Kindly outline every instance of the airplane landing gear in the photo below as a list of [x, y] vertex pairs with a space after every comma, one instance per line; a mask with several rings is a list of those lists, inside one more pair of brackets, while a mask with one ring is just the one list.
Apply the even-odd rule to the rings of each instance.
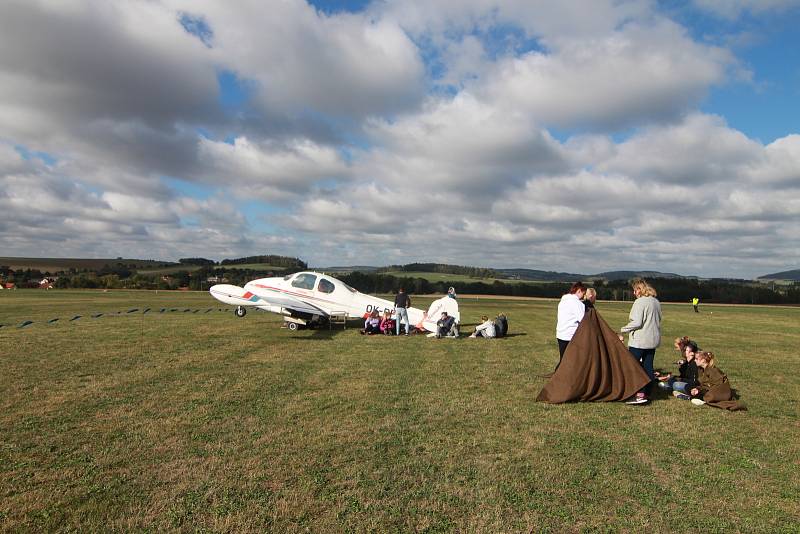
[[240, 318], [245, 316], [246, 314], [246, 310], [245, 308], [241, 306], [237, 306], [234, 311], [235, 315]]
[[290, 331], [296, 331], [298, 328], [298, 324], [294, 322], [288, 322], [287, 326]]

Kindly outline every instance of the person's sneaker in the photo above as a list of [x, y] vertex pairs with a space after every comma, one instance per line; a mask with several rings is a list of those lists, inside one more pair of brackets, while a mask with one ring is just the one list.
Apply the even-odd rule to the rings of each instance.
[[679, 399], [684, 400], [690, 400], [691, 398], [690, 396], [684, 393], [682, 393], [678, 391], [673, 391], [673, 396]]
[[690, 400], [693, 405], [700, 406], [706, 404], [703, 400], [698, 398], [695, 398]]
[[637, 393], [636, 396], [625, 402], [625, 404], [634, 405], [638, 405], [645, 404], [649, 402], [649, 400], [645, 395], [641, 393]]

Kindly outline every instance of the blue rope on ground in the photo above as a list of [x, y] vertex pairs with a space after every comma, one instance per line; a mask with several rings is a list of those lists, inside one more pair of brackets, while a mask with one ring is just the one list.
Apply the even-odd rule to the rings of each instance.
[[18, 328], [23, 328], [33, 324], [33, 321], [29, 320], [26, 320], [19, 325]]
[[59, 319], [60, 318], [55, 318], [53, 319], [52, 319], [46, 322], [49, 324], [52, 324], [58, 321]]
[[127, 311], [127, 313], [130, 313], [128, 314], [138, 311], [138, 308], [133, 308]]
[[83, 316], [79, 315], [77, 315], [73, 317], [70, 320], [70, 322], [80, 319]]
[[103, 313], [96, 313], [98, 314], [94, 314], [93, 313], [92, 318], [98, 318], [104, 315]]
[[148, 313], [151, 309], [152, 308], [147, 308], [143, 311], [143, 315]]

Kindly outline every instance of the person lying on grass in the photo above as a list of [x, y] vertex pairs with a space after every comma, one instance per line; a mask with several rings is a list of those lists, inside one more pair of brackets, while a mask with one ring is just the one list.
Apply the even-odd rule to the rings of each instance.
[[731, 388], [726, 375], [716, 365], [716, 357], [712, 352], [700, 351], [695, 357], [697, 365], [700, 370], [698, 379], [699, 386], [691, 389], [692, 403], [696, 405], [707, 404], [711, 406], [729, 410], [746, 410], [745, 405], [736, 401], [736, 396]]

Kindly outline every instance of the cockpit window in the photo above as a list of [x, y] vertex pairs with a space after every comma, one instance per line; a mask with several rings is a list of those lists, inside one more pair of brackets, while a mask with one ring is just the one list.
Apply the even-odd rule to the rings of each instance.
[[313, 274], [307, 273], [301, 273], [292, 281], [291, 285], [294, 287], [303, 289], [312, 290], [316, 282], [317, 276]]
[[335, 290], [335, 285], [328, 280], [324, 278], [320, 280], [318, 287], [318, 291], [329, 294]]

